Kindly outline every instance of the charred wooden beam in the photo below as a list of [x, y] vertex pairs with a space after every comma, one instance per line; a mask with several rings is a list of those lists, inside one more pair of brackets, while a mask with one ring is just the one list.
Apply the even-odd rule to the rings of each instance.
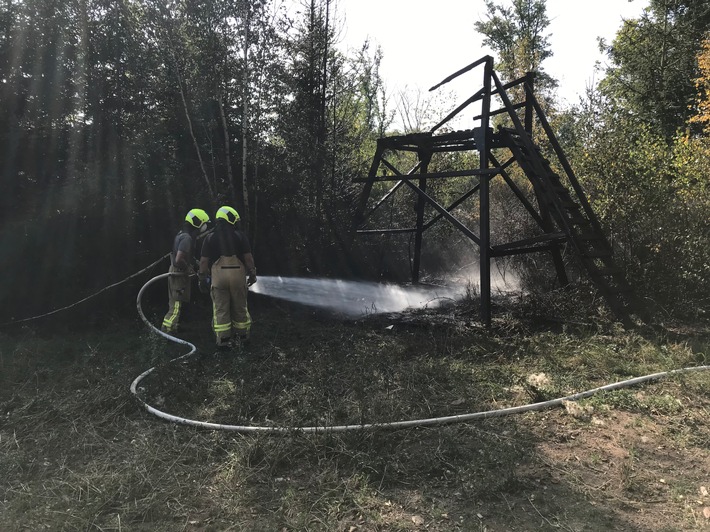
[[395, 228], [391, 229], [360, 229], [356, 231], [359, 234], [391, 234], [412, 233], [418, 230], [415, 228]]
[[[536, 222], [542, 227], [544, 227], [543, 219], [542, 218], [534, 207], [515, 183], [507, 172], [503, 169], [500, 174], [516, 196]], [[493, 155], [494, 154], [488, 154], [494, 164], [501, 166]], [[512, 158], [507, 161], [505, 167], [516, 159]]]
[[492, 61], [492, 56], [484, 56], [471, 64], [461, 69], [430, 88], [429, 91], [432, 91], [449, 82], [459, 76], [488, 61]]
[[[495, 116], [501, 114], [510, 113], [511, 110], [507, 108], [499, 108], [501, 109], [494, 110], [490, 112], [490, 116]], [[526, 107], [526, 102], [521, 102], [512, 106], [512, 110], [522, 109]], [[473, 120], [477, 120], [481, 119], [483, 115], [477, 115], [473, 117]]]
[[[474, 169], [455, 171], [448, 171], [423, 174], [418, 174], [418, 178], [420, 176], [428, 179], [460, 177], [481, 176], [488, 176], [500, 173], [500, 167], [492, 167], [487, 169]], [[395, 175], [389, 176], [378, 176], [373, 179], [377, 182], [397, 181], [401, 179], [402, 175], [401, 173], [396, 173]], [[353, 182], [368, 182], [371, 178], [364, 177], [366, 178], [353, 178]], [[387, 166], [392, 170], [394, 167]]]
[[447, 210], [427, 194], [409, 180], [405, 180], [405, 183], [427, 202], [438, 211], [449, 221], [470, 239], [480, 246], [480, 238], [472, 232], [472, 231], [456, 218], [450, 214]]
[[518, 249], [530, 248], [530, 246], [537, 244], [546, 244], [555, 245], [564, 244], [567, 240], [567, 235], [563, 232], [556, 232], [554, 233], [549, 233], [505, 244], [494, 246], [492, 248], [494, 254], [499, 256], [508, 252], [512, 252]]
[[516, 255], [533, 253], [538, 252], [548, 252], [558, 248], [559, 244], [554, 243], [552, 244], [543, 244], [535, 246], [523, 247], [505, 251], [496, 251], [495, 247], [491, 255], [493, 257], [500, 257]]
[[[478, 192], [480, 188], [480, 182], [470, 190], [455, 201], [446, 209], [449, 213], [452, 211], [467, 199]], [[425, 230], [429, 229], [432, 226], [444, 216], [440, 213], [439, 213], [427, 223], [424, 227]]]
[[[401, 187], [404, 183], [400, 180], [393, 186], [390, 189], [376, 204], [363, 218], [363, 222], [369, 218], [388, 198], [392, 196], [397, 189]], [[420, 160], [413, 168], [409, 170], [408, 175], [414, 174], [420, 167], [422, 163]], [[364, 178], [367, 180], [369, 178]]]

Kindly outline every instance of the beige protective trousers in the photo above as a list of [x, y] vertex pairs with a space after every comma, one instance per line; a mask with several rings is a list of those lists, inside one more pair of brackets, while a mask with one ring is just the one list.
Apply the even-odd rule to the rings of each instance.
[[164, 318], [162, 325], [163, 330], [167, 332], [176, 332], [179, 328], [179, 322], [183, 304], [190, 302], [191, 296], [191, 280], [186, 271], [177, 268], [171, 265], [169, 269], [169, 273], [181, 273], [184, 275], [171, 275], [168, 279], [168, 288], [169, 308]]
[[223, 345], [234, 336], [232, 332], [243, 339], [248, 338], [251, 324], [251, 320], [247, 306], [247, 282], [245, 265], [235, 256], [221, 256], [211, 267], [211, 295], [213, 303], [213, 329], [216, 335], [217, 345]]

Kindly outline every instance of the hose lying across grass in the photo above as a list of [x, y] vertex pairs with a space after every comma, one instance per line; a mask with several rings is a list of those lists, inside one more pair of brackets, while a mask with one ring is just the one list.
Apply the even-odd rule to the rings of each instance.
[[[610, 391], [678, 374], [708, 370], [710, 365], [691, 367], [656, 373], [606, 385], [557, 399], [519, 406], [458, 415], [422, 419], [351, 425], [317, 426], [251, 426], [223, 424], [194, 420], [173, 415], [162, 411], [150, 405], [139, 396], [137, 389], [140, 382], [156, 368], [152, 367], [141, 374], [131, 383], [130, 390], [142, 406], [158, 417], [174, 423], [215, 430], [235, 431], [245, 433], [256, 433], [281, 434], [293, 432], [312, 433], [323, 433], [385, 429], [397, 429], [461, 423], [486, 418], [498, 417], [560, 406], [566, 401], [575, 401], [589, 397], [599, 392]], [[180, 275], [172, 273], [165, 273], [152, 278], [141, 288], [137, 296], [137, 309], [141, 318], [151, 330], [173, 342], [190, 347], [190, 352], [168, 361], [173, 363], [193, 355], [198, 350], [193, 344], [163, 332], [152, 324], [143, 313], [141, 302], [142, 296], [148, 286], [157, 281], [172, 275]]]

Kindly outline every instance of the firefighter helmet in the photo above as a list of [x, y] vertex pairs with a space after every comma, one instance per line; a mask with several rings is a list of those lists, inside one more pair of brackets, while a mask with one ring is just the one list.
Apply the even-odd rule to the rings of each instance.
[[197, 229], [201, 229], [204, 227], [206, 230], [206, 225], [210, 220], [209, 216], [204, 210], [200, 209], [192, 209], [186, 214], [185, 220], [191, 225]]
[[222, 219], [233, 225], [241, 219], [237, 211], [233, 208], [229, 206], [221, 206], [218, 210], [215, 216], [216, 219]]

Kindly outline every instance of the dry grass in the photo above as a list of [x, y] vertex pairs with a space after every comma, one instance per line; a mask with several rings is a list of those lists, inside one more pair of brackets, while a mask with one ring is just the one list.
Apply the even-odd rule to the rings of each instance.
[[594, 312], [566, 322], [531, 320], [530, 300], [500, 309], [490, 330], [478, 326], [470, 305], [348, 322], [259, 299], [254, 304], [255, 329], [252, 347], [239, 354], [213, 354], [205, 308], [199, 309], [188, 337], [202, 353], [178, 364], [165, 363], [181, 352], [137, 327], [136, 320], [115, 320], [108, 329], [37, 333], [29, 328], [6, 331], [0, 340], [0, 530], [343, 530], [347, 531], [436, 530], [708, 530], [710, 522], [702, 513], [710, 504], [710, 429], [710, 374], [697, 373], [593, 397], [577, 406], [435, 428], [311, 435], [293, 432], [279, 436], [207, 431], [169, 424], [145, 412], [132, 399], [127, 387], [136, 375], [156, 363], [158, 367], [142, 384], [145, 399], [175, 415], [231, 424], [290, 425], [368, 423], [456, 414], [529, 403], [652, 372], [708, 363], [708, 329], [660, 334], [621, 331]]

